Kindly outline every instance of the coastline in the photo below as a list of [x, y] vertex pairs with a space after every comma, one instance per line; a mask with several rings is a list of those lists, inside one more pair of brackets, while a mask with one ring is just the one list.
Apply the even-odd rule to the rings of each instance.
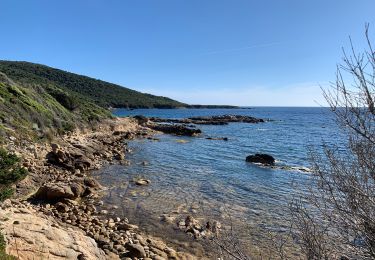
[[34, 143], [13, 139], [7, 145], [8, 150], [20, 156], [23, 160], [23, 166], [29, 170], [29, 174], [24, 180], [17, 184], [15, 198], [6, 200], [1, 206], [0, 215], [2, 232], [7, 242], [6, 252], [22, 259], [33, 259], [34, 255], [38, 255], [52, 259], [121, 259], [131, 258], [158, 259], [198, 259], [192, 255], [184, 252], [180, 252], [166, 245], [161, 239], [150, 237], [142, 233], [137, 226], [130, 223], [127, 218], [121, 218], [114, 216], [105, 210], [97, 211], [96, 207], [101, 203], [99, 193], [103, 188], [91, 175], [92, 170], [98, 169], [109, 164], [129, 164], [126, 160], [126, 145], [124, 141], [135, 138], [149, 138], [156, 132], [140, 125], [136, 120], [127, 118], [116, 118], [105, 121], [93, 129], [80, 130], [62, 137], [50, 143]]

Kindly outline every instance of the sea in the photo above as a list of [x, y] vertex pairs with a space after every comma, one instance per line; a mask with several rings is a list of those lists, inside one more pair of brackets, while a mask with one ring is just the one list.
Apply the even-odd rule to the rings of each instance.
[[[323, 145], [334, 146], [345, 146], [345, 135], [340, 130], [331, 111], [327, 108], [319, 107], [310, 108], [282, 107], [253, 107], [234, 109], [118, 109], [113, 112], [115, 116], [124, 117], [142, 115], [149, 117], [172, 118], [180, 119], [197, 116], [229, 115], [245, 115], [265, 119], [265, 123], [230, 123], [226, 125], [196, 125], [203, 132], [199, 137], [188, 137], [160, 134], [154, 136], [155, 140], [139, 139], [128, 141], [127, 146], [130, 151], [125, 158], [130, 161], [130, 166], [116, 165], [109, 165], [94, 174], [107, 188], [103, 196], [104, 205], [113, 205], [113, 211], [128, 217], [131, 223], [138, 224], [145, 233], [165, 239], [195, 254], [204, 253], [206, 247], [177, 228], [176, 223], [190, 215], [204, 223], [208, 221], [218, 221], [225, 227], [230, 226], [244, 242], [260, 248], [267, 246], [268, 235], [273, 232], [280, 233], [287, 232], [290, 222], [290, 203], [295, 199], [305, 197], [311, 183], [311, 169], [310, 155], [311, 151], [321, 153]], [[253, 164], [245, 161], [246, 156], [257, 153], [271, 154], [276, 160], [276, 167], [271, 168]], [[146, 186], [136, 186], [132, 180], [144, 177], [152, 182]], [[227, 137], [228, 141], [213, 139]]]

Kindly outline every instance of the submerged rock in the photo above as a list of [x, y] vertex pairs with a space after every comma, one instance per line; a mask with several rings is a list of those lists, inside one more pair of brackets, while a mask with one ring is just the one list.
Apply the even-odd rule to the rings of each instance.
[[135, 184], [141, 186], [148, 185], [152, 182], [150, 180], [141, 178], [142, 179], [139, 179], [135, 180]]
[[274, 165], [275, 161], [275, 158], [270, 155], [266, 154], [256, 154], [254, 155], [250, 155], [246, 157], [246, 162], [257, 163], [259, 163], [265, 165]]
[[228, 138], [226, 137], [206, 137], [207, 140], [219, 140], [228, 141]]

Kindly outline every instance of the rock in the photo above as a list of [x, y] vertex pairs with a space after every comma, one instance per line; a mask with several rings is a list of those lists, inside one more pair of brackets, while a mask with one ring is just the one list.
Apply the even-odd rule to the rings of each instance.
[[147, 179], [141, 179], [143, 178], [135, 180], [135, 184], [141, 186], [148, 185], [152, 182], [151, 181]]
[[119, 160], [120, 161], [125, 159], [125, 155], [122, 153], [117, 153], [116, 155], [115, 153], [114, 159]]
[[136, 225], [131, 224], [127, 223], [122, 223], [124, 224], [119, 224], [117, 228], [118, 230], [122, 230], [126, 231], [129, 230], [133, 230], [138, 229], [138, 226]]
[[220, 137], [216, 138], [212, 137], [208, 137], [205, 139], [212, 140], [219, 140], [228, 141], [228, 138], [226, 137]]
[[77, 197], [70, 187], [67, 183], [60, 182], [58, 183], [47, 183], [40, 187], [36, 193], [35, 198], [46, 200], [60, 200], [65, 198], [69, 199], [73, 199]]
[[83, 158], [77, 159], [74, 161], [74, 165], [75, 169], [79, 169], [80, 171], [84, 171], [89, 169], [92, 164], [91, 160], [85, 157], [81, 157]]
[[149, 163], [147, 161], [143, 161], [142, 164], [143, 166], [147, 166]]
[[69, 206], [61, 202], [57, 202], [59, 203], [55, 204], [55, 208], [60, 212], [64, 213], [68, 211], [69, 210]]
[[[24, 209], [23, 213], [18, 213], [11, 209], [0, 210], [1, 228], [2, 233], [7, 239], [7, 245], [6, 249], [8, 254], [19, 257], [19, 259], [67, 259], [71, 260], [82, 259], [96, 259], [103, 260], [107, 259], [103, 251], [99, 248], [94, 240], [84, 235], [81, 231], [56, 225], [52, 218], [40, 215], [32, 209]], [[14, 226], [14, 222], [20, 223]]]
[[185, 226], [187, 227], [191, 226], [195, 226], [199, 225], [199, 221], [195, 219], [191, 216], [190, 215], [186, 217], [185, 222]]
[[72, 183], [70, 186], [71, 189], [74, 194], [75, 198], [81, 197], [84, 193], [85, 192], [85, 188], [82, 184], [78, 183]]
[[237, 115], [222, 115], [220, 116], [194, 117], [182, 119], [169, 119], [157, 118], [153, 117], [148, 119], [152, 122], [162, 123], [177, 124], [192, 124], [213, 125], [225, 125], [229, 123], [235, 122], [248, 123], [260, 123], [265, 122], [265, 120], [249, 116]]
[[51, 143], [51, 147], [53, 152], [56, 153], [59, 148], [59, 145], [55, 143]]
[[140, 258], [145, 258], [147, 256], [144, 249], [141, 245], [137, 244], [126, 243], [125, 246], [126, 250], [129, 252], [125, 253], [125, 256], [133, 258], [135, 257]]
[[275, 161], [274, 157], [270, 156], [272, 155], [264, 154], [256, 154], [254, 155], [250, 155], [246, 157], [246, 162], [259, 163], [263, 164], [264, 165], [274, 165]]
[[182, 136], [196, 136], [198, 135], [203, 132], [199, 129], [196, 129], [188, 127], [184, 125], [174, 124], [157, 124], [154, 123], [146, 125], [150, 128], [154, 130], [169, 134], [172, 134]]
[[100, 188], [101, 186], [98, 181], [92, 178], [85, 178], [84, 180], [84, 184], [89, 187], [96, 188]]
[[136, 119], [138, 122], [138, 124], [143, 125], [145, 124], [150, 120], [146, 117], [141, 115], [137, 115], [132, 118]]

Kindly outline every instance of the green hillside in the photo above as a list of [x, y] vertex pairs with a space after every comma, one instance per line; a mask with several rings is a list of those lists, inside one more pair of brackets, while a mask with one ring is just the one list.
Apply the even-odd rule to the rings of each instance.
[[64, 91], [72, 92], [85, 98], [104, 108], [114, 107], [145, 108], [172, 108], [186, 106], [186, 105], [177, 101], [164, 97], [141, 93], [118, 85], [68, 72], [42, 65], [26, 62], [0, 61], [0, 72], [5, 74], [14, 81], [20, 84], [31, 84], [50, 85], [58, 88]]
[[82, 126], [99, 121], [103, 119], [111, 117], [111, 113], [108, 110], [96, 105], [85, 98], [73, 92], [64, 90], [53, 84], [43, 83], [44, 84], [19, 82], [14, 81], [4, 73], [0, 71], [0, 139], [6, 135], [19, 136], [26, 139], [31, 138], [43, 138], [60, 133], [64, 133], [72, 130], [76, 127]]

